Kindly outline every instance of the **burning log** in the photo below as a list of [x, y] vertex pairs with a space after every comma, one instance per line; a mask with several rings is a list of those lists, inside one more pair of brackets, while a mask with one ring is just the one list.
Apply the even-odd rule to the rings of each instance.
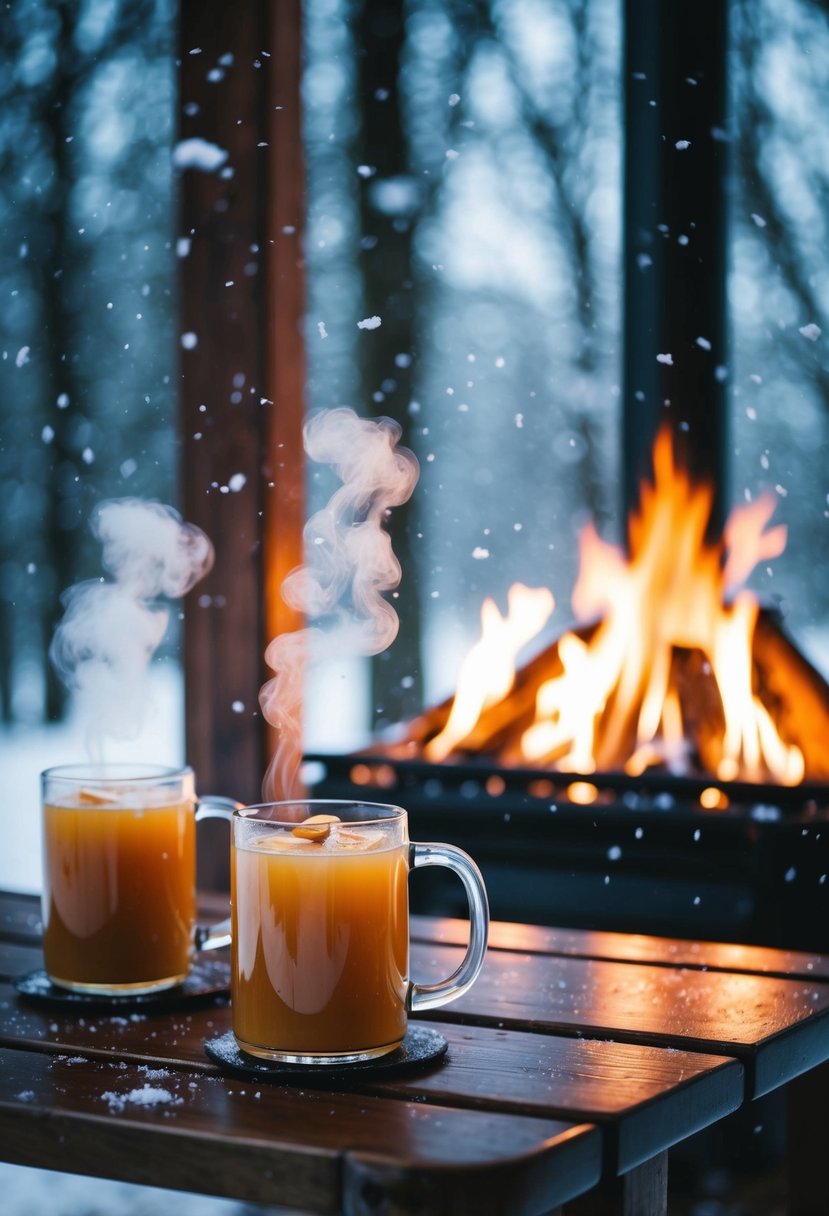
[[708, 538], [712, 493], [709, 485], [695, 483], [675, 460], [670, 433], [662, 431], [654, 447], [654, 483], [643, 483], [638, 510], [629, 517], [627, 552], [602, 540], [591, 524], [582, 531], [580, 573], [572, 598], [577, 618], [596, 623], [567, 632], [516, 672], [516, 656], [532, 637], [538, 637], [554, 604], [550, 592], [513, 585], [504, 617], [491, 599], [482, 605], [482, 635], [463, 663], [455, 697], [416, 719], [390, 754], [409, 759], [419, 754], [432, 763], [478, 756], [510, 767], [538, 767], [583, 774], [623, 770], [634, 776], [653, 766], [675, 774], [706, 773], [717, 780], [796, 785], [806, 777], [820, 781], [828, 778], [829, 686], [792, 645], [745, 584], [755, 566], [778, 555], [785, 546], [786, 528], [769, 526], [775, 503], [769, 494], [734, 509], [719, 540]]
[[781, 735], [799, 747], [804, 757], [806, 776], [813, 781], [829, 781], [829, 685], [786, 636], [774, 614], [761, 611], [755, 632], [754, 661], [760, 699], [769, 706], [779, 726]]
[[[652, 764], [675, 773], [699, 775], [717, 773], [726, 723], [723, 701], [709, 661], [700, 648], [676, 646], [672, 650], [668, 686], [675, 692], [682, 732], [681, 738], [644, 752], [633, 765], [630, 760], [637, 755], [636, 734], [640, 700], [621, 710], [615, 692], [597, 719], [596, 731], [597, 747], [595, 768], [604, 771], [641, 771]], [[781, 737], [803, 754], [805, 779], [815, 782], [829, 781], [829, 685], [786, 636], [775, 613], [764, 609], [759, 612], [754, 633], [752, 656], [754, 695], [777, 724]], [[508, 695], [484, 707], [471, 732], [450, 751], [449, 759], [458, 764], [479, 758], [508, 768], [573, 769], [557, 763], [567, 751], [563, 744], [532, 759], [527, 758], [521, 741], [534, 722], [539, 693], [545, 682], [564, 675], [560, 637], [518, 669]], [[446, 728], [454, 698], [450, 697], [429, 708], [407, 724], [404, 736], [371, 751], [399, 760], [428, 756], [430, 743]], [[573, 630], [571, 635], [588, 645], [598, 632], [599, 623]], [[608, 744], [607, 722], [615, 715], [622, 721], [613, 733], [614, 744]]]

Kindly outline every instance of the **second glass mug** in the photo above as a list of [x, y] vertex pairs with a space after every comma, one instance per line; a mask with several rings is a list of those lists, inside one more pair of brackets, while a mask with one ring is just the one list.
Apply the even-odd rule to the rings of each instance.
[[[300, 800], [237, 808], [231, 815], [231, 915], [232, 1027], [237, 1044], [244, 1052], [267, 1060], [315, 1065], [369, 1060], [395, 1050], [405, 1037], [408, 1013], [438, 1007], [462, 995], [476, 979], [485, 958], [489, 918], [487, 897], [481, 873], [468, 855], [448, 843], [409, 843], [406, 811], [396, 806], [352, 801]], [[470, 937], [466, 954], [452, 975], [439, 983], [421, 984], [409, 980], [408, 876], [410, 869], [433, 865], [448, 866], [462, 879], [470, 905]]]
[[194, 770], [146, 764], [68, 764], [42, 772], [44, 963], [48, 977], [57, 986], [81, 993], [104, 996], [136, 996], [176, 987], [188, 977], [196, 951], [229, 944], [229, 920], [208, 928], [196, 924], [196, 823], [206, 818], [225, 817], [240, 804], [222, 797], [196, 798]]

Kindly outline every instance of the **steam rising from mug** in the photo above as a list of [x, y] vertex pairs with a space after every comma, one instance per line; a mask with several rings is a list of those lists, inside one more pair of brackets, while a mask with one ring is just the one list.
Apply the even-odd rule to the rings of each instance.
[[316, 657], [327, 655], [375, 656], [393, 643], [399, 628], [397, 613], [381, 594], [398, 586], [402, 570], [382, 525], [389, 509], [410, 499], [420, 471], [417, 460], [408, 449], [397, 446], [402, 428], [391, 419], [361, 420], [350, 408], [322, 411], [310, 419], [304, 430], [304, 447], [311, 460], [331, 465], [343, 484], [324, 507], [307, 522], [304, 532], [306, 563], [292, 571], [283, 582], [282, 595], [288, 604], [310, 618], [330, 618], [325, 629], [311, 628], [279, 636], [268, 645], [264, 658], [276, 674], [260, 691], [260, 704], [265, 718], [278, 731], [277, 748], [262, 785], [265, 799], [300, 797], [303, 793], [299, 776], [302, 748], [301, 710], [304, 672], [312, 645]]
[[98, 504], [89, 523], [92, 531], [103, 545], [102, 563], [114, 581], [99, 579], [78, 583], [63, 593], [64, 616], [57, 628], [50, 649], [50, 659], [66, 687], [74, 693], [76, 708], [87, 729], [89, 751], [99, 759], [105, 735], [127, 740], [139, 734], [149, 702], [146, 680], [148, 666], [166, 631], [170, 613], [158, 604], [159, 597], [174, 599], [184, 596], [213, 566], [213, 547], [208, 537], [194, 525], [183, 523], [177, 512], [163, 504], [123, 498]]

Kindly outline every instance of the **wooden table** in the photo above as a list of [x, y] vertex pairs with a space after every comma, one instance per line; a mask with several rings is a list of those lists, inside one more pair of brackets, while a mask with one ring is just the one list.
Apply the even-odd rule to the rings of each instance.
[[[755, 1098], [805, 1075], [829, 1058], [829, 959], [788, 952], [506, 924], [494, 925], [485, 970], [467, 996], [428, 1017], [450, 1043], [447, 1059], [425, 1072], [330, 1090], [235, 1079], [220, 1072], [204, 1053], [204, 1041], [230, 1028], [226, 1001], [160, 1013], [81, 1016], [22, 1002], [10, 981], [40, 965], [38, 904], [30, 898], [0, 894], [0, 1156], [9, 1161], [267, 1203], [305, 1212], [357, 1216], [539, 1216], [556, 1211], [658, 1216], [666, 1211], [667, 1149]], [[465, 929], [459, 922], [415, 918], [411, 969], [418, 978], [447, 975]], [[804, 1100], [813, 1096], [802, 1081], [790, 1088]], [[812, 1190], [826, 1171], [822, 1151]]]

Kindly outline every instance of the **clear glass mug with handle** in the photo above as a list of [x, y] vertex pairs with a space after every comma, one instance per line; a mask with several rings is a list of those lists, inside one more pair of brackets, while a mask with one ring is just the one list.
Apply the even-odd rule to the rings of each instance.
[[117, 764], [74, 764], [51, 768], [41, 774], [43, 829], [43, 886], [44, 964], [51, 982], [72, 991], [101, 995], [139, 995], [177, 986], [188, 976], [196, 950], [228, 945], [230, 920], [211, 927], [196, 925], [196, 823], [204, 818], [227, 817], [239, 803], [221, 797], [196, 798], [193, 769], [121, 763]]
[[[479, 975], [487, 945], [489, 913], [483, 878], [471, 857], [450, 843], [409, 843], [406, 811], [396, 806], [352, 801], [300, 800], [244, 807], [231, 813], [232, 1026], [239, 1048], [256, 1057], [289, 1063], [338, 1064], [369, 1060], [396, 1049], [406, 1034], [408, 1013], [439, 1007], [461, 996]], [[411, 869], [433, 865], [449, 866], [463, 881], [469, 903], [470, 937], [466, 954], [453, 974], [437, 984], [419, 984], [409, 979], [408, 875]]]

